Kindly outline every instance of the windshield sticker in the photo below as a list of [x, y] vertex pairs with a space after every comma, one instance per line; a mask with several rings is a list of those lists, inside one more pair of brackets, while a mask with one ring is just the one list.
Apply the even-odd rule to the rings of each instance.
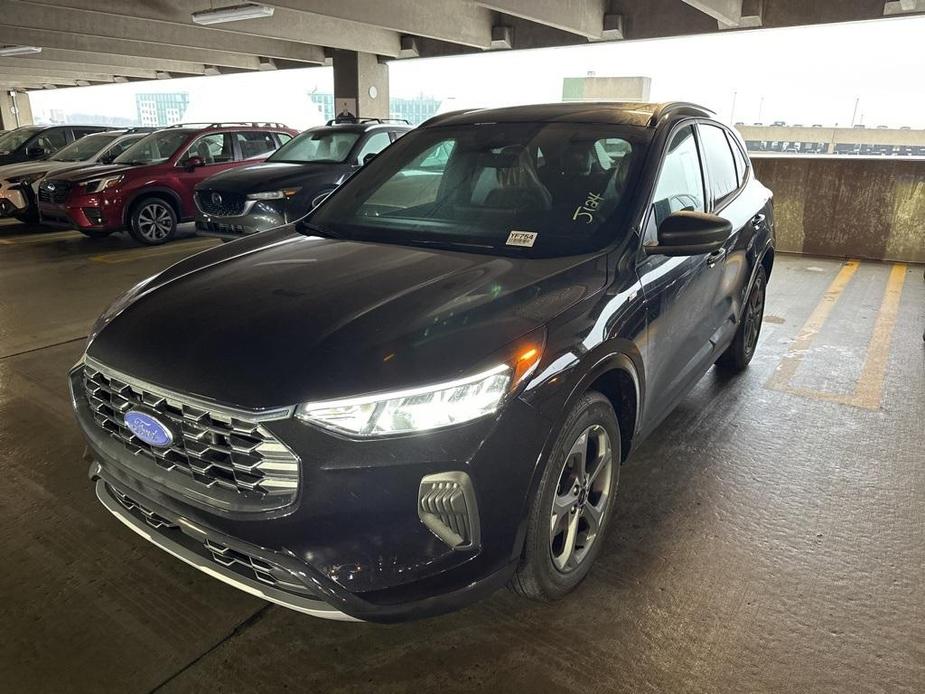
[[529, 247], [533, 247], [538, 234], [534, 232], [518, 231], [512, 230], [507, 240], [506, 245], [510, 246]]
[[574, 211], [573, 218], [574, 222], [584, 217], [586, 225], [594, 222], [594, 213], [600, 206], [602, 200], [602, 196], [594, 193], [589, 193], [585, 202]]

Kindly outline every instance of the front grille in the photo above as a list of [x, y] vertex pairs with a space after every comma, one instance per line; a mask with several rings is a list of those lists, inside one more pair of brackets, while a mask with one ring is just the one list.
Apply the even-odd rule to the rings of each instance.
[[210, 559], [221, 566], [239, 575], [254, 579], [262, 583], [283, 590], [313, 596], [317, 595], [317, 591], [301, 581], [288, 569], [268, 559], [256, 556], [243, 549], [234, 549], [206, 536], [193, 537], [183, 532], [181, 525], [165, 518], [134, 499], [111, 486], [107, 484], [106, 488], [120, 504], [137, 518], [142, 520], [161, 534], [196, 552], [201, 557]]
[[244, 213], [246, 201], [244, 195], [238, 193], [223, 191], [202, 190], [196, 192], [197, 202], [200, 208], [204, 213], [221, 217], [238, 216]]
[[195, 222], [197, 231], [214, 234], [234, 235], [241, 236], [245, 235], [247, 232], [245, 225], [227, 224], [210, 221], [200, 221]]
[[[165, 470], [193, 481], [194, 486], [208, 495], [208, 490], [216, 488], [237, 493], [243, 502], [274, 501], [277, 507], [294, 499], [298, 488], [299, 459], [256, 420], [198, 406], [181, 397], [143, 387], [86, 363], [83, 372], [84, 391], [95, 423], [132, 454], [146, 458]], [[166, 447], [153, 446], [137, 437], [125, 424], [124, 415], [131, 410], [137, 410], [154, 416], [172, 429], [173, 439]]]
[[66, 181], [52, 180], [45, 180], [40, 184], [38, 193], [39, 201], [60, 204], [64, 202], [67, 198], [71, 187], [71, 183]]

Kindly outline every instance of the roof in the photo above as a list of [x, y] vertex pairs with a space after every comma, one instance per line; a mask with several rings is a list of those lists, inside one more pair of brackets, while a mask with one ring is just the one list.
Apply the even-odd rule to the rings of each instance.
[[675, 114], [710, 117], [714, 115], [709, 109], [685, 102], [646, 103], [634, 102], [565, 102], [489, 109], [477, 109], [451, 112], [436, 116], [425, 122], [422, 127], [441, 125], [459, 125], [492, 122], [562, 122], [593, 123], [645, 127], [654, 127], [665, 117]]

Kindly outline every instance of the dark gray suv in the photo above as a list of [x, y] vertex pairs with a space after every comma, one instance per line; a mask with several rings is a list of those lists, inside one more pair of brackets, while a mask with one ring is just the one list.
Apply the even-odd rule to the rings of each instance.
[[321, 200], [369, 160], [411, 128], [406, 121], [373, 119], [344, 122], [330, 121], [326, 126], [309, 129], [281, 147], [263, 163], [217, 174], [197, 185], [195, 195], [197, 210], [196, 228], [200, 234], [232, 239], [277, 227], [298, 220], [306, 214]]

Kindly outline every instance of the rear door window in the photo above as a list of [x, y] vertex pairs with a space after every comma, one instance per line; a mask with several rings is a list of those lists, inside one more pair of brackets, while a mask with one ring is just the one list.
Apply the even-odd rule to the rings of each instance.
[[735, 163], [731, 149], [724, 130], [717, 126], [706, 124], [700, 124], [699, 129], [703, 145], [709, 188], [715, 205], [720, 204], [729, 196], [737, 190], [739, 186]]
[[267, 155], [277, 149], [277, 145], [272, 133], [267, 131], [249, 131], [245, 132], [234, 133], [240, 149], [242, 159], [248, 159]]

